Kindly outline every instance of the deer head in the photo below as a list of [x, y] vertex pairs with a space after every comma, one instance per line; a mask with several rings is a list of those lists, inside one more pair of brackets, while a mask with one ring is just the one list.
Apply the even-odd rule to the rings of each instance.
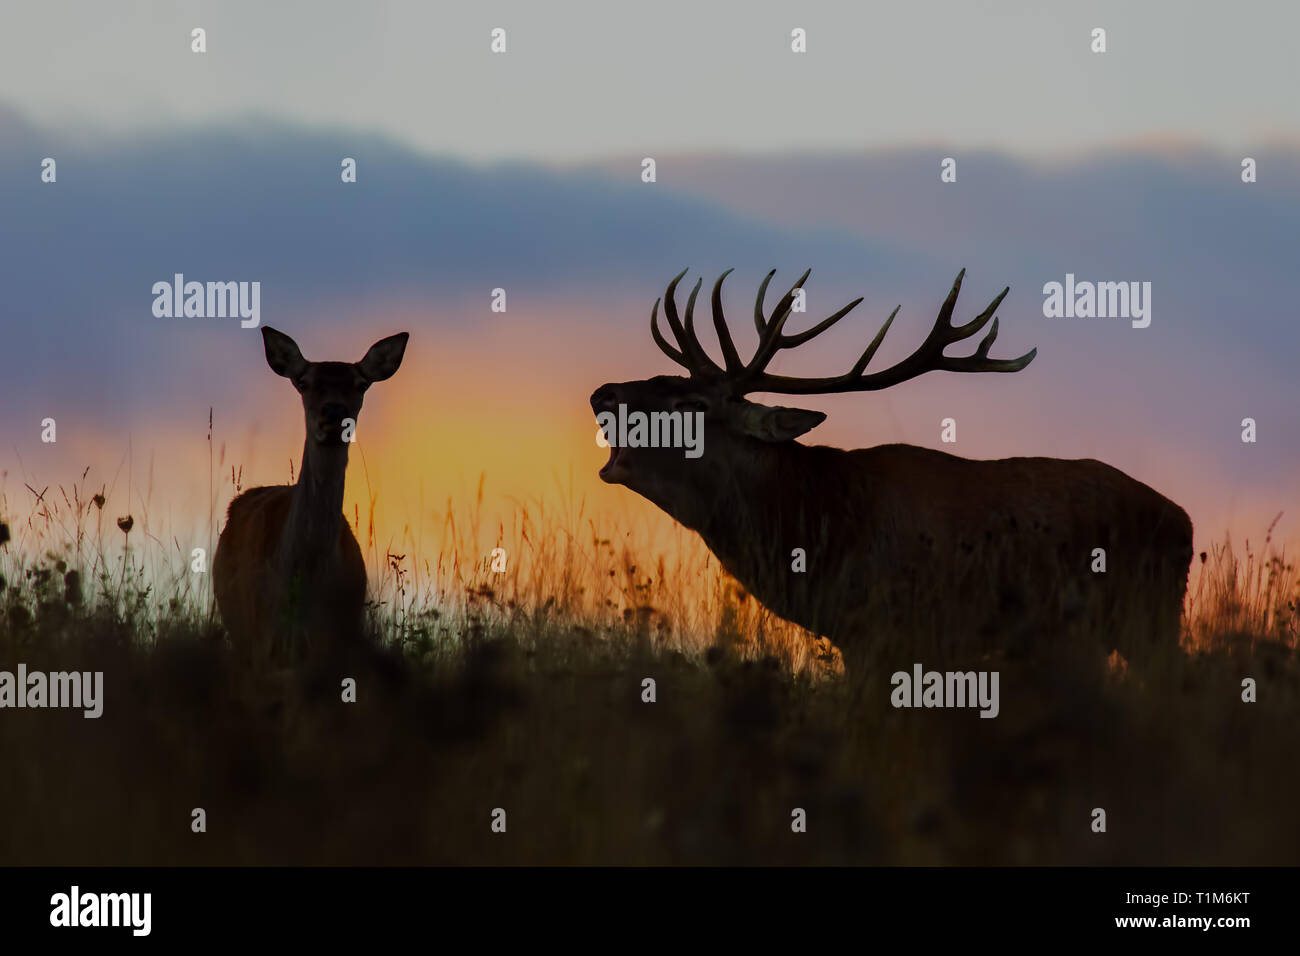
[[390, 378], [399, 369], [408, 337], [405, 332], [384, 338], [373, 345], [359, 362], [312, 362], [305, 359], [292, 337], [265, 325], [262, 329], [267, 363], [275, 373], [290, 380], [302, 398], [309, 444], [320, 446], [336, 446], [344, 444], [343, 429], [345, 420], [350, 419], [355, 423], [363, 403], [364, 394], [370, 384]]
[[[823, 412], [755, 403], [745, 397], [752, 393], [807, 395], [883, 389], [933, 370], [965, 372], [1015, 372], [1030, 364], [1037, 350], [1007, 361], [987, 357], [999, 327], [993, 314], [1010, 289], [1004, 289], [983, 312], [965, 324], [953, 326], [952, 315], [965, 271], [959, 273], [928, 336], [910, 356], [893, 366], [870, 374], [866, 371], [899, 309], [895, 309], [850, 370], [838, 376], [803, 379], [766, 372], [777, 351], [797, 347], [830, 328], [862, 301], [860, 297], [804, 332], [784, 333], [796, 295], [811, 274], [809, 269], [779, 301], [769, 317], [764, 314], [764, 299], [775, 269], [760, 284], [753, 317], [760, 341], [749, 362], [741, 361], [722, 311], [721, 290], [729, 270], [719, 277], [712, 290], [712, 315], [723, 360], [721, 366], [707, 355], [694, 329], [694, 307], [703, 282], [698, 280], [688, 299], [684, 321], [678, 314], [674, 292], [685, 272], [672, 279], [663, 298], [664, 313], [677, 345], [669, 344], [659, 329], [657, 300], [652, 311], [651, 336], [662, 351], [688, 371], [688, 376], [659, 376], [645, 380], [602, 385], [590, 398], [595, 413], [615, 413], [622, 406], [647, 413], [701, 414], [704, 428], [703, 461], [685, 457], [680, 448], [612, 446], [609, 462], [599, 471], [603, 481], [626, 485], [689, 526], [698, 528], [702, 510], [711, 510], [720, 494], [739, 493], [754, 486], [755, 470], [765, 468], [782, 448], [826, 419]], [[944, 348], [977, 334], [992, 318], [992, 325], [971, 356], [944, 356]]]

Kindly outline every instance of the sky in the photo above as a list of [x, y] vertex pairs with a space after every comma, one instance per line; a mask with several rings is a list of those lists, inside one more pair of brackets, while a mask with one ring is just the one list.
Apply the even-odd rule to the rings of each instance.
[[[25, 515], [34, 489], [76, 482], [112, 487], [115, 512], [150, 510], [152, 528], [199, 541], [234, 490], [225, 471], [233, 464], [243, 486], [287, 481], [302, 450], [302, 413], [294, 391], [266, 367], [258, 333], [226, 319], [156, 319], [151, 285], [173, 277], [261, 282], [263, 322], [294, 335], [309, 359], [359, 359], [371, 342], [402, 329], [412, 333], [404, 369], [366, 395], [345, 510], [375, 513], [381, 539], [438, 527], [444, 500], [471, 500], [483, 474], [490, 515], [573, 488], [596, 509], [663, 531], [662, 515], [624, 489], [604, 486], [587, 397], [598, 384], [675, 371], [648, 337], [649, 306], [682, 267], [707, 280], [734, 266], [725, 301], [740, 341], [760, 278], [773, 267], [788, 283], [809, 266], [809, 323], [861, 294], [866, 301], [829, 335], [773, 368], [816, 375], [840, 371], [895, 305], [903, 306], [878, 361], [901, 358], [924, 336], [958, 268], [969, 269], [957, 316], [971, 318], [1006, 285], [997, 354], [1039, 353], [1017, 376], [929, 375], [886, 392], [805, 400], [831, 417], [803, 440], [852, 447], [904, 440], [973, 457], [1097, 457], [1160, 489], [1192, 514], [1198, 551], [1229, 533], [1256, 541], [1279, 511], [1278, 538], [1300, 542], [1300, 331], [1292, 286], [1300, 221], [1300, 156], [1292, 47], [1300, 9], [1287, 4], [1094, 4], [1077, 13], [1020, 3], [870, 4], [275, 4], [36, 4], [9, 13], [0, 37], [0, 333], [6, 369], [0, 406], [0, 507]], [[1044, 317], [1042, 286], [1070, 273], [1082, 280], [1151, 282], [1152, 323]], [[939, 421], [958, 418], [958, 445], [939, 444]], [[1108, 53], [1088, 52], [1092, 27], [1107, 27]], [[191, 27], [208, 29], [208, 53], [190, 53]], [[790, 29], [808, 29], [808, 54], [790, 52]], [[507, 54], [488, 51], [494, 26], [507, 29]], [[358, 160], [357, 183], [340, 183], [343, 156]], [[1256, 418], [1260, 440], [1241, 443], [1241, 419]], [[55, 445], [39, 440], [44, 417], [59, 421]], [[957, 182], [940, 182], [942, 158], [957, 159]], [[57, 158], [57, 183], [40, 181], [43, 158]], [[1258, 182], [1241, 182], [1242, 157], [1256, 159]], [[657, 182], [641, 182], [643, 157], [656, 158]], [[506, 313], [488, 308], [495, 287], [507, 289]]]
[[[86, 0], [10, 6], [0, 36], [0, 91], [43, 121], [94, 133], [176, 128], [254, 112], [295, 119], [310, 126], [381, 132], [428, 155], [570, 161], [609, 153], [871, 149], [906, 143], [951, 143], [1043, 158], [1158, 137], [1189, 137], [1232, 152], [1272, 138], [1294, 143], [1295, 37], [1300, 34], [1300, 6], [1287, 2], [1184, 0], [1058, 4], [1027, 0], [921, 0], [905, 3], [748, 0], [657, 0], [652, 4], [584, 2], [261, 2], [257, 0]], [[206, 28], [209, 52], [198, 58], [189, 52], [190, 29]], [[790, 54], [790, 31], [807, 30], [807, 54]], [[490, 53], [490, 30], [506, 29], [507, 53]], [[1107, 29], [1107, 53], [1090, 52], [1091, 30]]]

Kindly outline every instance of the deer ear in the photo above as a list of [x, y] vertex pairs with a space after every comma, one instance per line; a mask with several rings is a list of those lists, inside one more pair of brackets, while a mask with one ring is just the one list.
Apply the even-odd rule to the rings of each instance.
[[823, 412], [783, 407], [771, 407], [749, 402], [743, 420], [743, 430], [746, 434], [764, 441], [775, 442], [790, 440], [804, 434], [824, 421], [827, 416]]
[[375, 343], [356, 366], [360, 374], [370, 382], [382, 381], [391, 377], [398, 369], [402, 360], [409, 334], [404, 332], [383, 339]]
[[306, 369], [308, 364], [294, 341], [291, 337], [268, 326], [262, 326], [262, 332], [266, 358], [269, 366], [277, 374], [296, 381]]

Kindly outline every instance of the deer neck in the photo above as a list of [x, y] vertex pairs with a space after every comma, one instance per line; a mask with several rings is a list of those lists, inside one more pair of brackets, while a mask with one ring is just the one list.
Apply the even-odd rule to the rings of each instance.
[[[798, 478], [798, 469], [791, 469], [775, 446], [760, 446], [756, 454], [735, 456], [711, 494], [692, 496], [691, 505], [697, 510], [685, 524], [697, 530], [724, 563], [745, 563], [741, 556], [754, 554], [756, 543], [768, 536], [782, 523], [782, 514], [796, 498], [802, 497], [802, 489], [786, 480], [792, 476]], [[798, 455], [803, 446], [790, 442], [786, 455]]]
[[280, 553], [282, 569], [289, 570], [326, 564], [337, 556], [340, 533], [348, 451], [348, 443], [331, 446], [322, 446], [308, 439], [305, 444], [300, 473], [292, 494], [292, 498], [281, 541]]
[[821, 550], [831, 529], [826, 519], [824, 483], [834, 483], [835, 456], [817, 454], [830, 449], [813, 449], [792, 441], [786, 443], [766, 445], [752, 458], [740, 460], [730, 471], [696, 529], [732, 574], [752, 589], [761, 587], [770, 578], [783, 581], [789, 576], [792, 548], [803, 548], [807, 554]]

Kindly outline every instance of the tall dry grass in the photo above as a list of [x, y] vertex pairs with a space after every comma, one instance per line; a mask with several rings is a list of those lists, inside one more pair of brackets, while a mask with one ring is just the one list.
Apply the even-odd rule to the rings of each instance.
[[1270, 641], [1294, 648], [1300, 640], [1300, 572], [1282, 548], [1273, 548], [1273, 534], [1282, 517], [1280, 513], [1264, 532], [1262, 547], [1258, 551], [1246, 540], [1240, 554], [1234, 547], [1229, 534], [1196, 557], [1185, 607], [1185, 645], [1194, 650], [1214, 650], [1237, 641]]
[[[485, 517], [486, 476], [481, 476], [473, 500], [443, 503], [439, 533], [428, 540], [419, 521], [405, 524], [397, 535], [381, 540], [374, 517], [379, 498], [367, 488], [368, 514], [354, 510], [351, 523], [367, 559], [373, 628], [386, 642], [426, 655], [441, 642], [456, 642], [468, 628], [507, 625], [525, 630], [560, 624], [598, 636], [630, 632], [652, 647], [695, 655], [720, 644], [749, 657], [776, 656], [790, 672], [833, 673], [835, 656], [827, 642], [767, 612], [735, 582], [694, 534], [676, 525], [670, 540], [648, 548], [636, 521], [588, 514], [586, 501], [569, 486], [530, 501], [512, 501], [508, 518], [490, 523]], [[177, 621], [217, 623], [209, 574], [193, 570], [192, 552], [164, 522], [153, 519], [147, 494], [132, 509], [129, 497], [111, 485], [90, 483], [88, 467], [76, 482], [41, 488], [0, 485], [0, 515], [7, 515], [10, 541], [0, 552], [0, 575], [10, 586], [4, 595], [14, 609], [60, 597], [128, 615], [143, 639]], [[1300, 640], [1300, 570], [1273, 541], [1280, 514], [1262, 535], [1262, 547], [1235, 546], [1229, 534], [1193, 559], [1185, 603], [1183, 647], [1194, 653], [1241, 641], [1267, 641], [1294, 648]], [[209, 569], [227, 502], [242, 490], [242, 469], [217, 462], [221, 477], [212, 486], [206, 561]]]

